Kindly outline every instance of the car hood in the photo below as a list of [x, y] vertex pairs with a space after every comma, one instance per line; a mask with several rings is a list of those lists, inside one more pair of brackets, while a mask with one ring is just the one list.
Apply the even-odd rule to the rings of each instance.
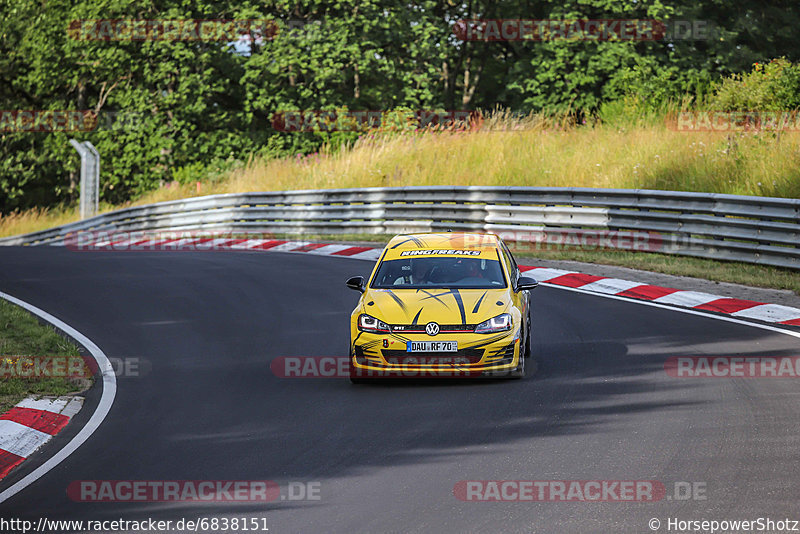
[[432, 289], [369, 289], [363, 296], [363, 311], [389, 324], [425, 324], [432, 321], [441, 324], [477, 324], [508, 310], [511, 300], [509, 289]]

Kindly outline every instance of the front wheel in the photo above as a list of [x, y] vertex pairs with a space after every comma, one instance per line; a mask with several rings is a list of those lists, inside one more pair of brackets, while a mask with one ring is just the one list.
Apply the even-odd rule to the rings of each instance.
[[524, 352], [524, 358], [530, 358], [531, 354], [531, 326], [530, 315], [527, 322], [525, 339]]
[[349, 376], [351, 383], [356, 384], [365, 384], [371, 382], [371, 379], [360, 376], [361, 373], [354, 366], [352, 362], [352, 353], [350, 357], [349, 368]]
[[352, 384], [365, 384], [370, 382], [370, 379], [360, 378], [355, 377], [351, 376], [350, 380]]

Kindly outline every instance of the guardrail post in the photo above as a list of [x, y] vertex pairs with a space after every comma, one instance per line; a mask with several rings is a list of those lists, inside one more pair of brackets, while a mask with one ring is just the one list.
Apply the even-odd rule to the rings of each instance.
[[93, 216], [97, 214], [99, 201], [99, 187], [100, 157], [99, 153], [96, 149], [89, 141], [79, 142], [74, 139], [70, 139], [69, 142], [74, 147], [81, 157], [80, 203], [80, 216], [82, 220]]

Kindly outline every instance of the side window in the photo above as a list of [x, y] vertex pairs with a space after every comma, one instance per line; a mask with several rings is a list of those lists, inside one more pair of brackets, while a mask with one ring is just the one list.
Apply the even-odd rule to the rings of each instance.
[[501, 247], [502, 252], [507, 264], [509, 268], [509, 272], [512, 283], [512, 287], [516, 290], [517, 282], [518, 277], [519, 279], [520, 273], [517, 265], [512, 255], [503, 241], [500, 241]]

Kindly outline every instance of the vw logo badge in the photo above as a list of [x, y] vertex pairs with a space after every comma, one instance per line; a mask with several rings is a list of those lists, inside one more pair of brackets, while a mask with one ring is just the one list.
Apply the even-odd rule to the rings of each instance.
[[429, 336], [434, 336], [438, 334], [440, 329], [439, 325], [435, 322], [431, 322], [427, 324], [425, 328], [426, 332]]

